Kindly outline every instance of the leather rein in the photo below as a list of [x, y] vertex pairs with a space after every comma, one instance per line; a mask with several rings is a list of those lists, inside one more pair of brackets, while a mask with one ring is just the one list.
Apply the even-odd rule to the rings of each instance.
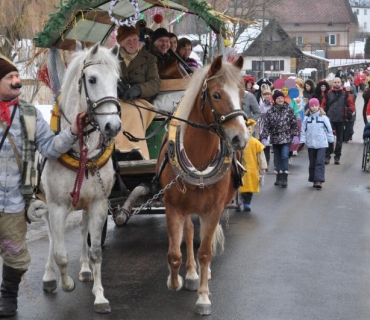
[[[103, 64], [97, 61], [89, 61], [91, 62], [84, 63], [78, 83], [78, 91], [81, 96], [82, 83], [85, 92], [87, 107], [87, 119], [83, 122], [93, 128], [87, 130], [87, 128], [81, 128], [79, 133], [86, 137], [88, 137], [93, 131], [100, 131], [99, 125], [97, 123], [94, 118], [95, 115], [120, 115], [120, 105], [117, 98], [109, 96], [100, 99], [96, 101], [92, 101], [89, 96], [86, 82], [85, 69], [93, 65]], [[100, 152], [95, 156], [91, 158], [87, 158], [86, 169], [86, 177], [89, 170], [92, 175], [94, 175], [96, 171], [105, 165], [108, 161], [113, 151], [114, 147], [113, 139], [108, 141], [102, 141], [100, 148]], [[73, 171], [78, 172], [80, 163], [80, 155], [72, 149], [67, 152], [68, 153], [62, 155], [58, 160], [62, 165]], [[111, 103], [115, 104], [117, 108], [117, 112], [97, 112], [97, 108], [105, 103]], [[59, 108], [61, 113], [68, 123], [71, 123], [66, 116], [61, 108]]]
[[199, 125], [204, 129], [213, 129], [219, 137], [221, 141], [220, 148], [214, 158], [209, 165], [208, 170], [201, 172], [192, 166], [189, 159], [187, 158], [185, 150], [181, 148], [180, 141], [180, 122], [175, 120], [185, 121], [184, 120], [173, 116], [170, 125], [168, 137], [168, 148], [163, 159], [159, 166], [156, 178], [159, 178], [168, 160], [176, 175], [180, 176], [184, 185], [193, 186], [201, 188], [212, 186], [223, 178], [232, 165], [236, 169], [235, 188], [239, 187], [241, 178], [241, 173], [244, 169], [237, 161], [235, 152], [232, 151], [225, 138], [225, 134], [221, 125], [226, 122], [240, 115], [247, 119], [246, 113], [242, 110], [234, 110], [224, 114], [220, 114], [216, 111], [211, 99], [207, 83], [215, 77], [211, 77], [204, 81], [201, 98], [202, 103], [200, 109], [204, 111], [205, 106], [208, 104], [216, 120], [207, 126]]
[[222, 124], [232, 119], [241, 115], [246, 120], [248, 119], [247, 115], [242, 109], [238, 110], [234, 110], [224, 114], [219, 114], [216, 110], [210, 98], [210, 95], [207, 83], [216, 77], [211, 77], [206, 79], [203, 84], [201, 98], [201, 110], [205, 111], [204, 110], [205, 106], [208, 101], [208, 104], [214, 117], [215, 121], [208, 125], [206, 125], [185, 119], [177, 117], [172, 113], [158, 109], [138, 105], [132, 102], [131, 104], [139, 108], [143, 109], [163, 115], [167, 117], [163, 124], [148, 136], [142, 138], [133, 136], [132, 134], [124, 130], [122, 132], [123, 134], [128, 140], [136, 142], [142, 140], [146, 140], [151, 138], [157, 133], [172, 119], [178, 120], [194, 127], [210, 131], [208, 130], [213, 129], [220, 138], [224, 140], [225, 135], [222, 128]]

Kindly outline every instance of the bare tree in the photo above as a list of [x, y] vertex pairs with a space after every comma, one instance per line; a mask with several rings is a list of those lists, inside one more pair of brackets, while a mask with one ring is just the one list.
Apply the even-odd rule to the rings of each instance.
[[47, 20], [49, 13], [55, 11], [55, 5], [60, 4], [61, 0], [20, 0], [14, 1], [4, 0], [0, 0], [0, 21], [2, 22], [0, 26], [0, 54], [6, 57], [14, 62], [22, 72], [21, 75], [23, 78], [25, 86], [22, 92], [22, 97], [30, 101], [33, 101], [40, 89], [41, 85], [37, 80], [37, 68], [44, 62], [45, 56], [36, 54], [36, 49], [33, 45], [32, 40], [37, 32], [41, 30], [45, 21]]

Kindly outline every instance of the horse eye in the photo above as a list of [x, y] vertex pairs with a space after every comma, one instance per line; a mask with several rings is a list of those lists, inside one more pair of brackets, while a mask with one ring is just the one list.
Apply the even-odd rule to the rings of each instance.
[[96, 77], [90, 77], [88, 81], [89, 81], [90, 84], [95, 84], [96, 82]]
[[217, 100], [221, 99], [221, 97], [220, 93], [216, 92], [214, 93], [212, 94], [214, 95], [212, 95], [215, 100]]

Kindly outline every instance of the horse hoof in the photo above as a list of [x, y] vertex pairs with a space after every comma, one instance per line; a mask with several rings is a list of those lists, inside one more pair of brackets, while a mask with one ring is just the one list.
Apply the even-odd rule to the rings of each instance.
[[195, 313], [201, 315], [210, 315], [211, 313], [211, 304], [196, 304]]
[[194, 291], [198, 290], [199, 284], [199, 279], [185, 279], [185, 288], [190, 291]]
[[81, 272], [79, 275], [79, 280], [82, 282], [91, 282], [93, 280], [92, 275], [92, 273], [87, 271], [85, 272]]
[[63, 291], [68, 292], [72, 292], [75, 288], [75, 284], [74, 280], [70, 277], [69, 278], [69, 283], [70, 281], [69, 285], [64, 285], [64, 287], [61, 283], [60, 285]]
[[56, 280], [53, 280], [49, 281], [43, 281], [43, 291], [47, 293], [51, 293], [57, 289], [57, 282]]
[[94, 306], [94, 310], [96, 313], [105, 314], [110, 313], [111, 311], [110, 304], [108, 303], [103, 303], [99, 304], [95, 304]]

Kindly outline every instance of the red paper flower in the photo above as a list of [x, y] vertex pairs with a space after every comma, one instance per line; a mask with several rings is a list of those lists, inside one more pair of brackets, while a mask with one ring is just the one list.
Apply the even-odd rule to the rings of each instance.
[[157, 15], [156, 13], [153, 17], [153, 21], [157, 24], [159, 24], [163, 21], [163, 17], [162, 15], [157, 13]]
[[37, 72], [37, 76], [38, 80], [42, 81], [46, 86], [50, 88], [50, 81], [48, 73], [48, 69], [46, 65], [43, 65]]

